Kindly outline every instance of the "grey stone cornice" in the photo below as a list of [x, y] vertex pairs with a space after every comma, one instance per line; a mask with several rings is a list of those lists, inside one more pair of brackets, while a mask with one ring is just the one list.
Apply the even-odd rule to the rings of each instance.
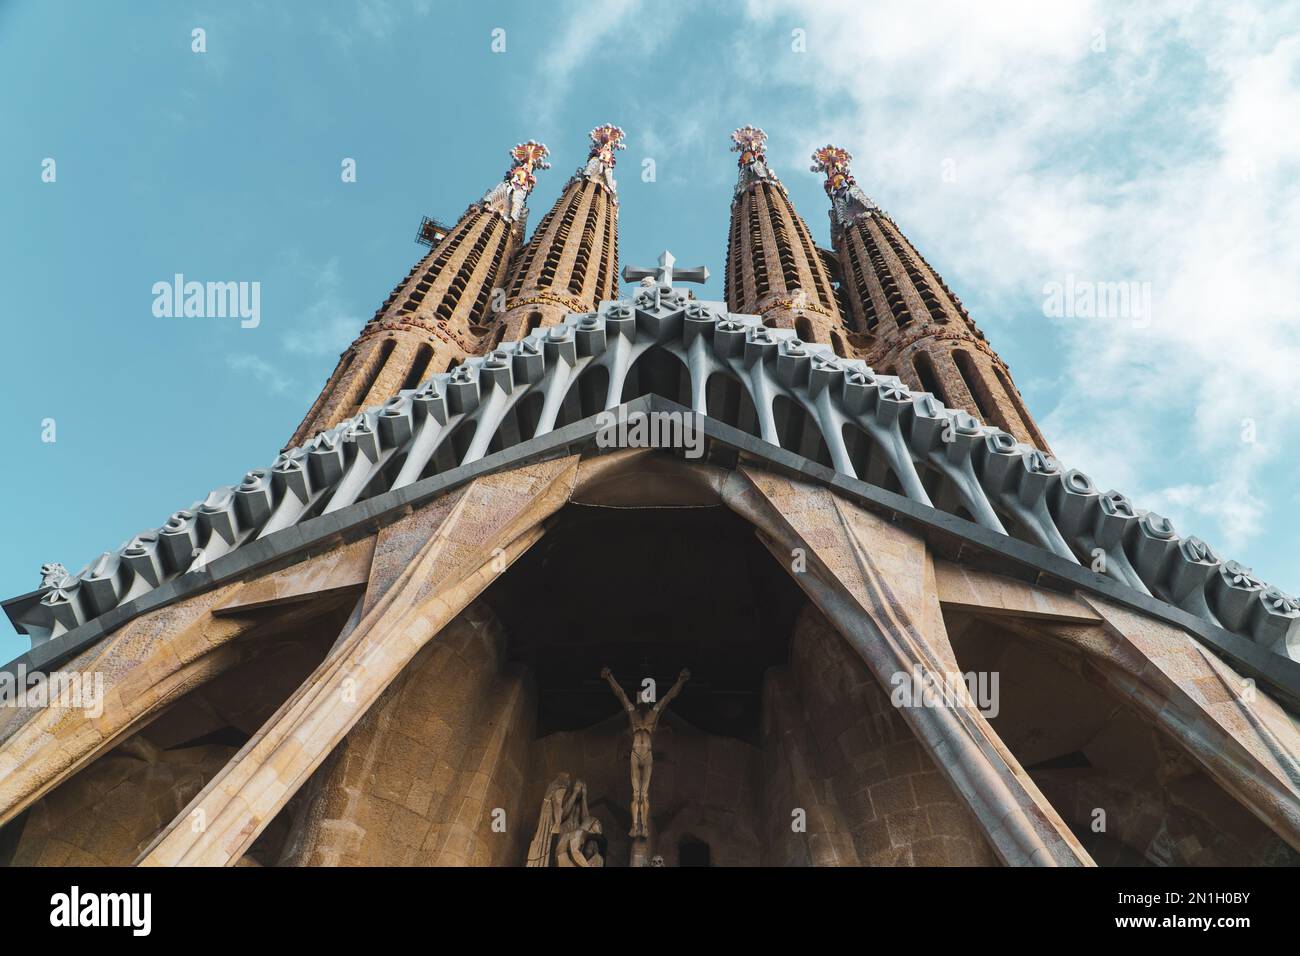
[[[707, 416], [707, 381], [718, 374], [738, 384], [751, 401], [758, 437], [739, 442], [821, 468], [795, 452], [823, 444], [835, 488], [844, 480], [908, 502], [911, 511], [1031, 548], [1041, 561], [1076, 568], [1084, 580], [1109, 580], [1122, 592], [1171, 610], [1292, 665], [1300, 656], [1300, 603], [1194, 537], [1181, 537], [1164, 517], [1138, 508], [1121, 492], [1100, 490], [1088, 476], [958, 410], [947, 409], [928, 393], [913, 393], [896, 377], [878, 375], [860, 361], [837, 358], [828, 347], [801, 342], [790, 330], [769, 329], [755, 316], [729, 313], [722, 303], [700, 301], [669, 285], [648, 285], [629, 299], [603, 302], [595, 313], [569, 314], [562, 323], [458, 366], [355, 416], [207, 496], [70, 575], [57, 566], [45, 566], [41, 588], [3, 604], [14, 625], [37, 645], [70, 636], [103, 619], [120, 625], [122, 607], [150, 608], [186, 592], [187, 581], [209, 580], [213, 569], [344, 514], [381, 512], [445, 475], [471, 474], [492, 450], [545, 446], [565, 408], [572, 420], [580, 380], [604, 389], [606, 410], [619, 407], [631, 369], [650, 349], [661, 349], [679, 361], [693, 411]], [[514, 412], [528, 399], [539, 417], [532, 437], [518, 436]], [[802, 411], [802, 431], [790, 439], [794, 408]], [[733, 432], [740, 422], [714, 418], [705, 421]], [[781, 449], [780, 417], [792, 448]]]

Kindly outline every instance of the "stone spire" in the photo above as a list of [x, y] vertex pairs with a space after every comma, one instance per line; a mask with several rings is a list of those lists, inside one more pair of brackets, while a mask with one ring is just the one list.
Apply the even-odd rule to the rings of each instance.
[[536, 183], [535, 171], [549, 168], [547, 146], [534, 141], [514, 145], [510, 152], [512, 164], [504, 177], [477, 202], [471, 205], [456, 223], [406, 275], [340, 358], [338, 365], [286, 447], [300, 445], [318, 432], [332, 427], [365, 407], [380, 404], [400, 389], [414, 387], [431, 375], [445, 370], [476, 351], [490, 307], [492, 290], [501, 284], [510, 257], [522, 242], [528, 209], [525, 201]]
[[813, 152], [811, 171], [823, 173], [830, 206], [832, 243], [839, 263], [844, 300], [857, 341], [865, 343], [860, 353], [876, 372], [899, 375], [909, 386], [929, 392], [950, 408], [962, 408], [983, 422], [998, 427], [1046, 452], [1049, 448], [1012, 381], [1009, 368], [992, 349], [959, 300], [893, 222], [858, 186], [850, 171], [851, 154], [839, 147], [828, 145]]
[[848, 356], [847, 338], [829, 271], [806, 226], [791, 204], [785, 187], [769, 167], [765, 154], [766, 134], [760, 129], [748, 125], [732, 132], [732, 151], [738, 153], [738, 179], [733, 195], [725, 280], [728, 307], [737, 312], [759, 314], [767, 326], [794, 329], [801, 339], [831, 345], [838, 354]]
[[493, 320], [487, 347], [525, 337], [531, 330], [556, 325], [570, 312], [593, 312], [600, 301], [616, 297], [618, 266], [618, 200], [613, 172], [616, 151], [625, 149], [623, 129], [607, 123], [590, 131], [591, 145], [586, 163], [579, 167], [550, 211], [544, 216], [527, 245], [518, 253], [511, 265], [504, 312]]

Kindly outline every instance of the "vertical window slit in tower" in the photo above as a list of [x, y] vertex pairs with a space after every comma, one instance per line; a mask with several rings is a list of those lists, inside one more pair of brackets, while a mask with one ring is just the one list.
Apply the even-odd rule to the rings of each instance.
[[866, 331], [873, 331], [878, 323], [878, 316], [868, 283], [866, 282], [858, 246], [862, 241], [857, 229], [846, 232], [844, 245], [847, 250], [863, 321]]
[[585, 284], [591, 253], [595, 244], [596, 220], [599, 195], [598, 188], [593, 185], [590, 190], [584, 190], [587, 201], [587, 207], [580, 235], [580, 241], [568, 287], [570, 295], [580, 295]]
[[524, 332], [525, 337], [541, 327], [542, 315], [539, 311], [535, 311], [528, 314], [526, 325]]
[[732, 229], [733, 233], [731, 242], [734, 242], [735, 254], [732, 260], [733, 273], [731, 277], [732, 284], [731, 288], [737, 296], [742, 295], [741, 274], [740, 265], [743, 252], [741, 227], [742, 223], [743, 203], [740, 211], [733, 215]]
[[559, 227], [553, 240], [550, 245], [544, 262], [539, 285], [549, 287], [554, 280], [577, 210], [582, 190], [581, 186], [578, 192], [569, 196]]
[[438, 311], [439, 316], [449, 319], [455, 314], [465, 290], [470, 284], [478, 263], [490, 238], [489, 230], [483, 229], [477, 238], [472, 248], [461, 265], [449, 286]]
[[453, 235], [439, 243], [438, 251], [432, 262], [428, 274], [432, 275], [443, 267], [459, 248], [472, 230], [472, 226], [453, 231]]
[[862, 235], [873, 269], [876, 273], [883, 294], [896, 324], [900, 327], [910, 324], [912, 318], [901, 292], [872, 230], [874, 225], [868, 222], [862, 231]]
[[617, 206], [611, 206], [608, 213], [607, 228], [607, 249], [610, 259], [611, 267], [607, 275], [607, 279], [605, 297], [610, 298], [617, 298], [617, 289], [619, 278]]
[[755, 302], [748, 304], [752, 307], [757, 305], [757, 301], [767, 294], [770, 289], [760, 221], [760, 211], [755, 200], [759, 193], [764, 187], [760, 184], [745, 196], [750, 226], [750, 252], [755, 284]]
[[569, 270], [569, 280], [566, 285], [566, 290], [572, 295], [576, 295], [580, 292], [589, 261], [590, 237], [590, 205], [584, 217], [583, 223], [578, 232], [578, 245], [574, 252], [572, 264]]
[[936, 295], [928, 282], [917, 266], [914, 258], [900, 240], [894, 229], [882, 229], [882, 233], [907, 273], [909, 278], [926, 307], [932, 319], [937, 322], [947, 322], [947, 317]]
[[613, 297], [613, 291], [609, 284], [609, 262], [612, 243], [611, 229], [614, 221], [616, 208], [610, 200], [604, 203], [603, 211], [604, 221], [601, 230], [603, 234], [596, 287], [594, 298], [596, 304], [605, 299]]
[[805, 316], [799, 316], [795, 321], [795, 328], [797, 337], [804, 342], [810, 342], [814, 341], [814, 332], [811, 321]]
[[445, 368], [445, 372], [450, 372], [460, 365], [460, 358], [452, 357], [448, 362]]
[[468, 228], [456, 230], [445, 240], [439, 243], [438, 252], [431, 261], [429, 266], [408, 294], [401, 311], [406, 312], [415, 311], [422, 303], [427, 292], [449, 258], [462, 243], [466, 237], [472, 230]]
[[836, 355], [842, 358], [848, 358], [844, 341], [838, 332], [832, 331], [831, 334], [832, 346]]
[[[800, 218], [793, 208], [786, 206], [784, 211], [788, 213], [788, 220], [794, 224], [794, 234], [790, 235], [789, 223], [785, 232], [790, 249], [790, 272], [794, 277], [794, 282], [812, 298], [816, 298], [824, 307], [828, 303], [820, 288], [816, 274], [816, 263], [807, 258], [806, 251], [800, 239]], [[800, 272], [800, 258], [807, 269], [807, 276], [811, 277], [811, 282], [805, 280], [805, 273]]]
[[848, 303], [847, 294], [847, 286], [843, 283], [836, 283], [833, 287], [833, 294], [837, 308], [846, 326], [856, 324], [851, 318], [851, 311]]
[[778, 246], [784, 281], [787, 289], [802, 288], [803, 284], [794, 255], [794, 245], [789, 233], [784, 207], [775, 200], [773, 193], [769, 191], [768, 196], [770, 214], [776, 231]]
[[400, 390], [409, 390], [417, 388], [424, 378], [433, 359], [433, 348], [427, 344], [422, 344], [417, 351], [415, 358], [403, 384]]
[[732, 262], [731, 285], [725, 298], [730, 306], [740, 306], [741, 299], [745, 297], [745, 281], [741, 274], [741, 256], [745, 254], [745, 247], [741, 237], [741, 222], [738, 212], [732, 228], [736, 230], [736, 255]]
[[356, 394], [356, 399], [352, 415], [366, 407], [367, 398], [375, 384], [388, 360], [395, 348], [396, 342], [394, 338], [388, 338], [383, 341], [376, 357], [372, 362], [366, 374], [361, 387]]
[[733, 298], [739, 288], [740, 232], [740, 217], [737, 210], [733, 210], [726, 259], [727, 267], [724, 273], [724, 299], [729, 305], [738, 304], [739, 299]]
[[487, 319], [488, 300], [495, 288], [495, 282], [502, 265], [504, 247], [509, 233], [502, 222], [495, 219], [492, 228], [495, 241], [486, 273], [483, 278], [479, 292], [474, 304], [472, 313], [469, 317], [471, 321], [483, 321], [486, 325]]
[[979, 412], [979, 416], [984, 423], [1009, 431], [1008, 424], [1004, 417], [999, 411], [971, 356], [965, 350], [954, 350], [952, 354], [955, 365], [961, 378], [966, 385]]
[[778, 259], [782, 272], [785, 289], [788, 291], [801, 286], [801, 282], [797, 268], [793, 258], [793, 251], [784, 218], [771, 190], [765, 188], [763, 192], [769, 218], [776, 241]]
[[511, 297], [517, 296], [522, 289], [539, 249], [553, 219], [556, 207], [552, 207], [542, 218], [534, 233], [532, 242], [527, 245], [520, 260], [511, 292]]
[[911, 363], [921, 389], [930, 393], [938, 400], [946, 406], [950, 406], [949, 398], [937, 374], [930, 356], [925, 351], [916, 351], [911, 358]]
[[834, 301], [829, 289], [825, 266], [813, 242], [803, 219], [792, 209], [791, 214], [803, 248], [819, 299], [824, 304], [829, 305]]

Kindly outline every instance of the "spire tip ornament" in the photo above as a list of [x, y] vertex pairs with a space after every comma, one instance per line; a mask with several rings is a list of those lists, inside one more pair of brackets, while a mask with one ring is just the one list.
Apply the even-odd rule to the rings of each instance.
[[739, 178], [735, 190], [736, 197], [758, 182], [765, 182], [780, 188], [784, 194], [785, 188], [768, 166], [765, 153], [767, 134], [760, 128], [748, 125], [737, 128], [731, 133], [732, 142], [731, 151], [738, 153]]
[[536, 184], [536, 178], [533, 171], [549, 169], [549, 149], [543, 144], [534, 140], [515, 145], [510, 151], [510, 156], [514, 164], [505, 175], [502, 181], [492, 188], [483, 198], [483, 206], [497, 212], [509, 222], [520, 222], [527, 214], [526, 198]]
[[730, 151], [741, 153], [738, 159], [738, 165], [743, 167], [754, 162], [766, 162], [765, 151], [767, 135], [763, 129], [749, 125], [738, 128], [732, 132], [731, 137], [733, 144]]
[[613, 169], [616, 163], [615, 152], [627, 148], [624, 142], [625, 132], [619, 127], [612, 124], [603, 124], [592, 129], [588, 134], [591, 142], [588, 159], [585, 165], [577, 170], [574, 178], [582, 178], [604, 185], [617, 200], [617, 184], [613, 176]]
[[848, 225], [860, 217], [868, 216], [880, 209], [860, 188], [850, 171], [851, 155], [846, 149], [828, 144], [812, 152], [810, 171], [825, 174], [824, 187], [833, 204], [831, 214], [834, 222], [841, 226]]

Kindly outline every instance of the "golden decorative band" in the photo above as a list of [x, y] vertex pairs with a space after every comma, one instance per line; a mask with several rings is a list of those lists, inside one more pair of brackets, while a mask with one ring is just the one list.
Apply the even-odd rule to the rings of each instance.
[[831, 319], [835, 319], [833, 315], [821, 306], [811, 301], [798, 303], [792, 298], [781, 298], [772, 300], [763, 307], [762, 311], [764, 315], [777, 308], [784, 308], [793, 310], [817, 313]]
[[572, 312], [589, 312], [593, 310], [590, 305], [574, 297], [550, 292], [539, 292], [525, 298], [507, 301], [505, 311], [537, 304], [554, 304], [563, 306]]

